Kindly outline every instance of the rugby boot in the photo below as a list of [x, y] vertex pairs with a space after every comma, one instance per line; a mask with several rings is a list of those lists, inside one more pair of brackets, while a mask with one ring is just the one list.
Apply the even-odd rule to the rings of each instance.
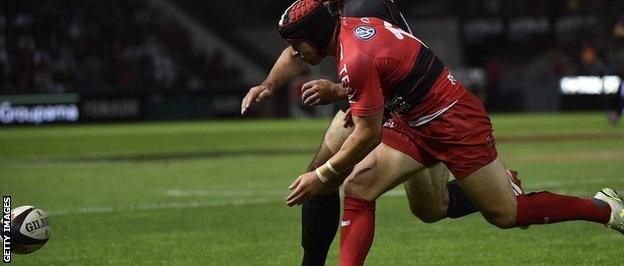
[[612, 189], [608, 188], [604, 188], [594, 196], [594, 198], [608, 203], [611, 208], [611, 213], [609, 221], [605, 226], [613, 229], [623, 234], [624, 234], [624, 203], [621, 197]]

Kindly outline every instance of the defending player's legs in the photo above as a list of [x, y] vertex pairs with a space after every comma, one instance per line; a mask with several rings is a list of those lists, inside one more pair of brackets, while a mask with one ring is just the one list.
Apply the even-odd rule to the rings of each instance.
[[432, 223], [438, 221], [447, 217], [449, 208], [449, 188], [446, 186], [454, 186], [448, 183], [449, 171], [443, 164], [439, 163], [431, 167], [420, 170], [415, 175], [404, 182], [404, 185], [411, 212], [421, 220], [426, 223]]
[[[328, 159], [332, 157], [340, 148], [349, 135], [353, 132], [353, 126], [345, 126], [346, 116], [348, 114], [341, 110], [339, 110], [334, 117], [325, 133], [325, 134], [317, 152], [308, 167], [308, 171], [313, 171], [317, 168], [326, 163]], [[344, 171], [346, 172], [345, 176], [327, 184], [325, 184], [319, 195], [328, 195], [336, 193], [339, 187], [346, 176], [351, 171]]]
[[[337, 231], [337, 226], [339, 221], [340, 209], [340, 199], [338, 191], [339, 184], [326, 184], [323, 188], [322, 194], [320, 194], [303, 202], [301, 212], [302, 235], [301, 244], [304, 250], [302, 265], [324, 265], [327, 255], [329, 249]], [[314, 167], [315, 163], [329, 158], [333, 155], [329, 150], [325, 142], [323, 141], [315, 158], [309, 167]]]
[[[344, 178], [335, 179], [330, 183], [325, 184], [321, 192], [315, 197], [307, 200], [302, 203], [302, 240], [301, 244], [304, 250], [302, 265], [324, 265], [328, 251], [335, 236], [337, 231], [339, 221], [340, 209], [340, 200], [338, 189]], [[317, 152], [314, 158], [308, 167], [308, 171], [313, 171], [332, 157], [353, 130], [353, 127], [344, 127], [345, 112], [339, 111], [335, 116], [326, 132]]]

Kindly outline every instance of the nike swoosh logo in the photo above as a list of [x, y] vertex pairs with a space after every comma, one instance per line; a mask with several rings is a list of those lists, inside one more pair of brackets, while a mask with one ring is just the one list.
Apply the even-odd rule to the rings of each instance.
[[349, 226], [351, 222], [349, 221], [351, 220], [345, 220], [347, 221], [342, 220], [344, 221], [341, 221], [341, 226], [344, 227]]

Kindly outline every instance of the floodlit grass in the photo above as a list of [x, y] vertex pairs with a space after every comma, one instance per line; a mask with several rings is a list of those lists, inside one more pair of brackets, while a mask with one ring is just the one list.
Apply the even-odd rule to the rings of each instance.
[[[73, 265], [101, 264], [152, 265], [167, 264], [192, 265], [298, 265], [301, 256], [300, 241], [299, 207], [287, 208], [284, 203], [288, 185], [305, 167], [311, 158], [329, 119], [305, 121], [242, 121], [79, 125], [0, 128], [0, 193], [13, 195], [13, 206], [34, 205], [49, 212], [53, 226], [51, 240], [35, 254], [13, 256], [14, 265]], [[478, 214], [454, 220], [447, 219], [434, 224], [422, 223], [412, 216], [400, 186], [393, 193], [378, 200], [377, 229], [374, 244], [367, 261], [368, 265], [405, 265], [442, 264], [446, 265], [609, 264], [622, 263], [624, 237], [595, 223], [571, 222], [545, 226], [534, 226], [525, 231], [517, 229], [501, 230], [489, 224]], [[544, 115], [494, 115], [493, 120], [500, 154], [508, 167], [519, 170], [526, 190], [542, 189], [588, 197], [607, 185], [624, 191], [624, 130], [609, 127], [601, 114], [548, 114]], [[337, 265], [338, 246], [335, 240], [327, 265]]]

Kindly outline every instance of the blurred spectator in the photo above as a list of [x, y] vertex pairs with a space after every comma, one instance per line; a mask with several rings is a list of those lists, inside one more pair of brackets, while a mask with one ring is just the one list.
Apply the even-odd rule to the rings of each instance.
[[[613, 74], [617, 75], [624, 80], [624, 15], [615, 24], [613, 30], [614, 41], [612, 56], [614, 68]], [[624, 83], [620, 85], [618, 93], [612, 98], [611, 103], [611, 109], [609, 113], [608, 112], [608, 117], [610, 124], [615, 125], [619, 122], [621, 118], [624, 113]]]
[[492, 102], [489, 100], [495, 100], [499, 97], [500, 91], [500, 81], [501, 75], [503, 71], [503, 64], [497, 59], [488, 59], [485, 66], [485, 71], [487, 83], [484, 94], [480, 98], [485, 104], [487, 108], [491, 108]]
[[192, 51], [188, 34], [179, 25], [150, 8], [147, 1], [95, 0], [86, 3], [76, 0], [50, 1], [18, 0], [7, 0], [0, 11], [0, 62], [0, 93], [47, 93], [70, 92], [105, 93], [125, 93], [161, 91], [181, 91], [200, 90], [238, 82], [241, 73], [228, 66], [223, 58], [207, 58]]
[[604, 75], [604, 65], [603, 61], [599, 58], [598, 53], [594, 45], [590, 43], [585, 43], [582, 48], [580, 52], [580, 67], [579, 74], [582, 75], [591, 75], [589, 76]]
[[613, 38], [614, 36], [613, 42], [611, 55], [610, 55], [613, 69], [611, 74], [619, 75], [620, 77], [624, 78], [624, 15], [615, 23], [613, 30]]
[[614, 26], [614, 28], [613, 32], [615, 37], [618, 38], [624, 38], [624, 17], [621, 17], [616, 23]]

